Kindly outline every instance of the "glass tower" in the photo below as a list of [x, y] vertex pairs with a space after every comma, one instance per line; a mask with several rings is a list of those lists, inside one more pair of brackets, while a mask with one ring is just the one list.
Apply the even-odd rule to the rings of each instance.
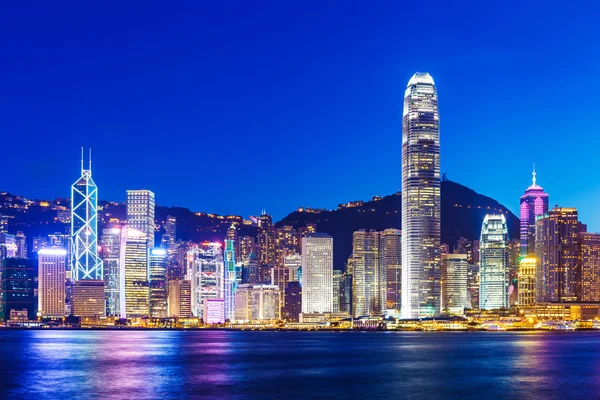
[[508, 308], [509, 256], [508, 245], [509, 241], [506, 220], [503, 214], [496, 215], [492, 214], [487, 214], [484, 219], [481, 232], [480, 247], [480, 286], [479, 301], [480, 309], [485, 310], [504, 308]]
[[528, 257], [535, 256], [535, 241], [536, 217], [542, 216], [548, 212], [548, 196], [541, 187], [536, 184], [536, 173], [534, 168], [532, 176], [532, 185], [528, 187], [524, 194], [520, 199], [520, 253], [522, 257]]
[[403, 318], [416, 318], [436, 316], [440, 314], [440, 240], [441, 228], [440, 211], [441, 207], [440, 190], [440, 151], [438, 101], [437, 91], [432, 77], [427, 73], [417, 72], [409, 81], [405, 93], [403, 115], [402, 144], [402, 295], [401, 314]]
[[97, 187], [92, 179], [91, 162], [91, 151], [90, 153], [89, 168], [84, 170], [83, 152], [82, 148], [81, 171], [81, 177], [72, 185], [71, 198], [71, 267], [72, 277], [75, 281], [82, 280], [103, 280], [103, 264], [98, 255], [97, 221]]
[[233, 321], [235, 317], [235, 293], [237, 289], [239, 280], [240, 280], [241, 271], [238, 264], [236, 264], [235, 255], [235, 242], [232, 240], [225, 240], [224, 263], [224, 275], [225, 319]]

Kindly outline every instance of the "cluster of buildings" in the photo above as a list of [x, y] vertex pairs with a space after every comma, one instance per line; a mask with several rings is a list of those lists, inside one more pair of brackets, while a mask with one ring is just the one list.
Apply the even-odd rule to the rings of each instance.
[[[409, 81], [404, 98], [402, 146], [402, 229], [360, 230], [353, 233], [352, 248], [345, 272], [333, 269], [333, 238], [310, 224], [299, 229], [289, 226], [276, 227], [267, 212], [255, 218], [256, 236], [242, 236], [234, 221], [222, 241], [194, 243], [177, 240], [177, 218], [168, 215], [162, 222], [155, 219], [155, 194], [148, 190], [127, 190], [126, 221], [109, 221], [98, 231], [98, 190], [92, 178], [91, 165], [85, 170], [82, 157], [81, 177], [71, 187], [70, 234], [58, 234], [32, 241], [37, 260], [29, 259], [25, 233], [9, 234], [0, 223], [0, 255], [1, 263], [0, 314], [1, 320], [63, 320], [70, 315], [99, 323], [139, 323], [148, 326], [173, 326], [173, 320], [208, 325], [245, 326], [283, 320], [289, 324], [332, 323], [357, 320], [368, 326], [384, 316], [409, 324], [452, 316], [506, 315], [566, 319], [565, 314], [600, 318], [600, 234], [588, 233], [575, 208], [548, 207], [548, 196], [537, 183], [534, 169], [533, 181], [520, 200], [520, 240], [510, 240], [505, 214], [489, 214], [484, 217], [479, 238], [462, 238], [452, 247], [441, 243], [440, 151], [438, 101], [435, 83], [428, 73], [416, 73]], [[343, 208], [359, 206], [359, 201], [339, 205]], [[158, 230], [165, 233], [155, 242]]]

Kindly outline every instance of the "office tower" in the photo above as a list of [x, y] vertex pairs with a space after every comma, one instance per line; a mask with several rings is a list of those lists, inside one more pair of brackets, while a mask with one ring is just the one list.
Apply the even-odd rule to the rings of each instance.
[[206, 242], [192, 247], [188, 251], [188, 279], [192, 281], [192, 312], [195, 317], [203, 319], [204, 303], [205, 299], [212, 298], [223, 298], [224, 294], [224, 265], [223, 254], [220, 243], [213, 243]]
[[302, 238], [302, 307], [302, 313], [319, 313], [332, 312], [333, 304], [333, 238], [327, 234], [319, 233], [307, 234]]
[[381, 238], [381, 232], [360, 230], [353, 233], [353, 314], [354, 317], [379, 314], [383, 312], [385, 305], [385, 279], [386, 275], [382, 269], [380, 252]]
[[4, 233], [0, 233], [0, 259], [11, 258], [16, 258], [17, 252], [17, 244], [15, 235]]
[[338, 270], [333, 270], [333, 313], [340, 313], [340, 289], [342, 282], [342, 278], [343, 276], [342, 271]]
[[536, 300], [536, 271], [537, 259], [534, 257], [523, 257], [519, 263], [518, 282], [518, 307], [529, 307], [534, 305]]
[[241, 280], [241, 272], [240, 265], [236, 264], [235, 253], [235, 243], [233, 240], [225, 239], [224, 262], [224, 280], [225, 319], [233, 320], [235, 316], [235, 294], [238, 284]]
[[93, 317], [91, 318], [101, 317], [106, 315], [106, 305], [104, 287], [104, 282], [101, 280], [80, 280], [75, 282], [72, 288], [72, 315], [80, 317]]
[[91, 150], [88, 170], [84, 169], [83, 150], [82, 148], [81, 171], [81, 177], [72, 185], [71, 196], [71, 274], [72, 280], [103, 280], [103, 266], [98, 254], [97, 224], [98, 224], [97, 208], [98, 190], [92, 178], [91, 161]]
[[299, 316], [302, 311], [302, 289], [301, 285], [299, 281], [292, 281], [288, 283], [285, 291], [284, 300], [284, 304], [282, 308], [282, 319], [293, 322], [299, 322]]
[[36, 320], [37, 303], [35, 296], [37, 272], [35, 268], [32, 260], [16, 258], [5, 258], [0, 261], [1, 265], [0, 274], [0, 321], [5, 322], [11, 318], [11, 312], [26, 311], [28, 320]]
[[258, 219], [258, 231], [257, 236], [258, 240], [259, 252], [258, 256], [260, 265], [273, 265], [275, 256], [274, 247], [274, 228], [272, 222], [272, 217], [264, 211]]
[[600, 302], [600, 234], [595, 233], [579, 232], [579, 268], [581, 275], [581, 292], [580, 301], [585, 302]]
[[242, 272], [242, 284], [257, 284], [261, 282], [259, 274], [259, 267], [258, 258], [254, 252], [251, 252], [249, 256], [247, 257], [243, 263]]
[[[468, 288], [467, 303], [468, 307], [472, 309], [479, 309], [479, 264], [468, 263], [467, 268], [467, 284]], [[478, 254], [476, 258], [479, 258]]]
[[242, 284], [238, 289], [235, 296], [235, 320], [249, 320], [253, 321], [262, 320], [276, 320], [281, 319], [280, 306], [280, 296], [279, 287], [275, 285], [261, 285]]
[[149, 315], [149, 272], [148, 268], [149, 260], [149, 241], [145, 233], [125, 225], [122, 229], [121, 235], [120, 270], [120, 312], [121, 318], [142, 317]]
[[105, 295], [106, 297], [106, 310], [108, 316], [119, 316], [120, 312], [120, 284], [121, 232], [121, 227], [114, 227], [102, 229], [102, 234], [100, 238], [100, 256], [103, 262], [104, 268]]
[[506, 220], [503, 214], [489, 214], [485, 216], [482, 226], [480, 244], [480, 257], [479, 278], [480, 282], [479, 305], [480, 309], [485, 310], [508, 308], [508, 275], [509, 271], [508, 232]]
[[532, 175], [532, 185], [528, 187], [524, 194], [520, 199], [520, 253], [522, 257], [531, 256], [535, 256], [535, 241], [536, 219], [538, 216], [542, 216], [548, 213], [548, 196], [541, 187], [536, 184], [536, 173], [534, 168]]
[[403, 114], [402, 147], [402, 302], [401, 310], [403, 318], [416, 318], [436, 316], [440, 314], [440, 211], [441, 207], [440, 190], [440, 149], [438, 99], [434, 82], [430, 74], [417, 72], [409, 81], [405, 92]]
[[341, 312], [346, 312], [352, 315], [352, 275], [347, 271], [342, 274], [340, 281], [339, 308]]
[[441, 282], [442, 304], [442, 311], [451, 314], [463, 314], [464, 310], [467, 305], [468, 280], [467, 275], [467, 270], [468, 266], [466, 254], [443, 254], [441, 260]]
[[168, 282], [168, 316], [173, 317], [188, 318], [192, 316], [191, 307], [191, 282], [188, 280], [178, 279], [180, 280], [173, 280]]
[[384, 285], [386, 297], [385, 307], [399, 312], [401, 308], [401, 292], [402, 287], [401, 283], [402, 273], [401, 265], [402, 259], [402, 231], [395, 229], [386, 229], [381, 234], [381, 263], [385, 276], [386, 284]]
[[66, 297], [66, 285], [67, 251], [64, 249], [52, 249], [48, 248], [38, 250], [38, 314], [43, 317], [63, 317], [66, 312], [66, 307], [65, 303]]
[[231, 240], [233, 243], [233, 254], [234, 258], [237, 262], [241, 261], [240, 247], [240, 243], [238, 230], [233, 222], [229, 228], [228, 228], [225, 240]]
[[168, 246], [170, 249], [174, 247], [176, 240], [177, 242], [176, 235], [176, 217], [169, 215], [167, 215], [165, 223], [165, 234], [168, 235], [169, 240], [168, 242]]
[[127, 224], [130, 229], [134, 229], [143, 232], [148, 241], [148, 248], [154, 248], [155, 224], [155, 195], [152, 191], [146, 190], [127, 190]]
[[301, 281], [301, 254], [297, 253], [284, 257], [284, 267], [289, 270], [289, 281]]
[[[271, 280], [270, 284], [278, 286], [280, 288], [280, 292], [284, 297], [286, 285], [291, 281], [290, 276], [290, 270], [287, 268], [282, 266], [280, 267], [279, 266], [271, 268]], [[283, 304], [283, 299], [282, 302]]]
[[538, 263], [536, 282], [536, 290], [537, 300], [543, 302], [564, 302], [577, 301], [579, 297], [579, 285], [580, 279], [578, 257], [578, 236], [579, 232], [578, 213], [576, 209], [556, 207], [544, 215], [536, 219], [536, 242], [535, 246]]
[[235, 259], [240, 262], [243, 262], [249, 257], [251, 253], [255, 252], [256, 245], [255, 244], [255, 238], [250, 236], [239, 236], [239, 253], [240, 257]]
[[17, 231], [16, 236], [15, 235], [17, 249], [16, 250], [16, 257], [19, 258], [28, 258], [28, 256], [26, 238], [25, 234], [21, 231]]
[[167, 251], [163, 248], [155, 248], [150, 251], [149, 264], [149, 315], [154, 318], [167, 318], [167, 282], [166, 278], [167, 268]]
[[299, 242], [300, 238], [295, 229], [289, 225], [284, 225], [284, 226], [275, 230], [274, 238], [275, 260], [275, 266], [281, 267], [283, 266], [285, 257], [299, 252], [300, 250]]

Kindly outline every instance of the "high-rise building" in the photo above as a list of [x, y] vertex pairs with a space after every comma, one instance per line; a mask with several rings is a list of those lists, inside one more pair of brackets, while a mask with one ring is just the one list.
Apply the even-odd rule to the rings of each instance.
[[235, 317], [235, 294], [238, 284], [241, 280], [241, 271], [238, 264], [236, 264], [235, 253], [235, 241], [228, 239], [225, 240], [224, 261], [224, 289], [225, 311], [225, 319], [232, 321]]
[[282, 318], [288, 321], [295, 322], [299, 322], [299, 316], [302, 311], [302, 289], [301, 285], [299, 281], [292, 281], [287, 284], [284, 299], [284, 305], [282, 308]]
[[353, 304], [352, 308], [354, 317], [379, 314], [383, 312], [385, 305], [385, 282], [386, 275], [382, 267], [380, 250], [381, 240], [381, 232], [360, 230], [353, 233]]
[[440, 145], [438, 99], [436, 88], [432, 77], [427, 73], [417, 72], [409, 81], [405, 93], [403, 115], [402, 144], [402, 303], [401, 311], [403, 318], [416, 318], [436, 316], [440, 314], [440, 237], [441, 233], [440, 162]]
[[565, 302], [578, 301], [580, 292], [579, 288], [580, 276], [578, 257], [578, 238], [580, 226], [578, 222], [578, 213], [576, 209], [570, 208], [555, 207], [546, 214], [537, 218], [536, 223], [536, 242], [535, 247], [538, 264], [536, 283], [536, 292], [537, 300], [543, 302]]
[[37, 288], [36, 281], [37, 274], [32, 260], [17, 258], [5, 258], [0, 261], [0, 321], [4, 322], [10, 319], [10, 315], [11, 311], [26, 311], [28, 320], [36, 320], [36, 314], [37, 302], [35, 298], [35, 292]]
[[[258, 256], [260, 265], [268, 266], [267, 270], [270, 270], [270, 266], [274, 265], [275, 257], [275, 253], [274, 228], [272, 222], [272, 217], [264, 211], [258, 219], [258, 242], [259, 252]], [[264, 282], [265, 277], [261, 277]]]
[[64, 249], [53, 249], [47, 248], [38, 250], [38, 314], [43, 317], [63, 317], [66, 313], [66, 307], [65, 303], [66, 297], [66, 287], [67, 251]]
[[106, 311], [108, 316], [119, 316], [120, 312], [120, 275], [121, 227], [112, 227], [103, 229], [100, 239], [100, 256], [103, 262], [104, 268], [105, 295], [106, 297]]
[[169, 215], [167, 215], [165, 223], [165, 231], [169, 238], [168, 245], [169, 248], [173, 248], [177, 240], [176, 231], [176, 217]]
[[342, 274], [340, 279], [339, 298], [339, 312], [346, 312], [352, 316], [352, 274], [347, 271]]
[[235, 259], [240, 262], [244, 262], [256, 249], [255, 238], [250, 236], [239, 236], [239, 258]]
[[289, 281], [301, 281], [301, 254], [297, 253], [284, 257], [284, 267], [289, 270]]
[[537, 259], [534, 257], [523, 257], [520, 262], [519, 266], [518, 281], [518, 307], [529, 307], [534, 305], [536, 300], [536, 273]]
[[148, 241], [148, 248], [154, 248], [155, 224], [155, 194], [149, 190], [127, 190], [127, 224], [130, 229], [134, 229], [143, 232]]
[[163, 248], [155, 248], [150, 251], [149, 262], [149, 313], [152, 318], [167, 318], [167, 279], [166, 275], [167, 271], [167, 250]]
[[283, 307], [283, 297], [285, 294], [285, 289], [289, 281], [291, 281], [290, 276], [290, 270], [287, 268], [282, 266], [278, 266], [271, 269], [271, 285], [276, 285], [280, 288], [280, 292], [282, 296], [282, 300], [281, 302]]
[[25, 234], [21, 231], [17, 231], [16, 235], [15, 236], [17, 249], [16, 250], [16, 257], [19, 258], [28, 258], [28, 256], [26, 238]]
[[276, 320], [281, 319], [280, 306], [280, 296], [279, 287], [275, 285], [260, 285], [242, 284], [238, 289], [235, 296], [235, 320]]
[[401, 283], [402, 273], [401, 265], [402, 259], [402, 231], [395, 229], [386, 229], [381, 234], [381, 260], [382, 268], [385, 274], [386, 308], [400, 312], [401, 308], [401, 299], [402, 287]]
[[203, 319], [204, 305], [205, 299], [212, 298], [224, 299], [224, 267], [223, 252], [220, 243], [213, 243], [206, 242], [192, 247], [188, 251], [188, 276], [185, 278], [191, 280], [192, 284], [192, 312], [195, 317]]
[[509, 259], [508, 242], [509, 240], [506, 220], [503, 214], [489, 214], [485, 216], [482, 226], [480, 242], [480, 256], [479, 279], [480, 286], [479, 299], [479, 307], [483, 310], [487, 310], [505, 308], [509, 307], [508, 299]]
[[98, 220], [97, 209], [98, 189], [92, 178], [91, 161], [91, 150], [88, 170], [84, 169], [83, 150], [82, 148], [81, 173], [81, 177], [72, 185], [71, 196], [71, 274], [72, 280], [103, 280], [103, 265], [98, 253], [98, 245], [97, 228]]
[[142, 317], [149, 315], [149, 272], [148, 268], [149, 264], [149, 242], [145, 233], [130, 227], [127, 225], [122, 228], [121, 238], [120, 281], [120, 312], [121, 318]]
[[188, 318], [192, 316], [191, 307], [191, 282], [188, 280], [171, 280], [168, 284], [168, 316], [173, 317]]
[[[479, 264], [469, 263], [467, 266], [467, 282], [468, 290], [467, 301], [467, 305], [472, 309], [479, 309]], [[477, 254], [477, 259], [479, 259], [478, 249], [477, 253], [473, 252], [473, 255]]]
[[242, 284], [258, 284], [262, 281], [260, 279], [258, 258], [254, 252], [251, 252], [249, 256], [244, 260], [242, 270]]
[[600, 234], [595, 233], [579, 232], [579, 267], [581, 274], [581, 292], [580, 301], [585, 302], [600, 302]]
[[72, 289], [72, 313], [74, 316], [85, 317], [100, 317], [105, 316], [106, 312], [105, 306], [106, 306], [104, 287], [104, 282], [101, 280], [77, 280]]
[[466, 254], [443, 254], [441, 260], [441, 282], [442, 304], [442, 311], [451, 314], [463, 314], [464, 310], [467, 305], [467, 294], [468, 290], [467, 279], [467, 268], [468, 266]]
[[274, 259], [275, 266], [282, 267], [284, 264], [285, 257], [300, 252], [300, 237], [295, 229], [289, 225], [285, 225], [282, 227], [275, 230], [274, 237], [275, 261]]
[[536, 255], [535, 245], [536, 217], [545, 215], [548, 211], [548, 196], [541, 187], [536, 184], [536, 173], [534, 168], [532, 176], [532, 185], [528, 187], [524, 194], [520, 199], [520, 254], [524, 257]]
[[302, 313], [321, 313], [332, 312], [333, 306], [333, 238], [327, 234], [321, 233], [307, 234], [302, 238]]
[[6, 233], [0, 233], [0, 259], [11, 258], [16, 258], [17, 252], [17, 244], [15, 235], [10, 234]]
[[340, 313], [340, 290], [342, 282], [343, 275], [342, 271], [333, 269], [333, 313]]

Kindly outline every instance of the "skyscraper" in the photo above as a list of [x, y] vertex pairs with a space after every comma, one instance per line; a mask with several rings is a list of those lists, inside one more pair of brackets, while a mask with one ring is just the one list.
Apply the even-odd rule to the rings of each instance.
[[509, 240], [506, 220], [503, 214], [489, 214], [485, 216], [482, 226], [480, 241], [480, 267], [479, 271], [480, 279], [479, 307], [483, 310], [487, 310], [505, 308], [509, 308], [508, 297], [509, 269], [509, 257], [508, 244]]
[[464, 310], [467, 305], [467, 254], [443, 254], [441, 260], [441, 278], [442, 310], [451, 314], [463, 314]]
[[61, 317], [65, 315], [66, 311], [65, 303], [66, 297], [66, 289], [65, 284], [66, 280], [67, 252], [65, 249], [53, 249], [47, 248], [38, 250], [38, 313], [43, 317]]
[[16, 257], [19, 258], [28, 258], [27, 246], [25, 233], [21, 231], [17, 231], [15, 238], [16, 242], [17, 249], [16, 252]]
[[231, 322], [235, 317], [235, 293], [238, 287], [238, 283], [241, 279], [241, 270], [238, 269], [238, 264], [236, 264], [235, 253], [235, 241], [227, 239], [225, 240], [224, 263], [224, 289], [225, 311], [225, 319], [229, 319]]
[[17, 258], [5, 258], [0, 261], [0, 321], [5, 321], [9, 320], [11, 311], [26, 311], [29, 320], [35, 320], [37, 304], [35, 297], [36, 284], [35, 280], [37, 276], [32, 260]]
[[580, 292], [579, 287], [580, 278], [578, 258], [578, 237], [580, 225], [578, 221], [578, 213], [576, 209], [570, 208], [555, 207], [546, 214], [537, 218], [536, 223], [536, 242], [535, 247], [538, 264], [536, 283], [536, 295], [538, 301], [547, 302], [559, 302], [578, 301]]
[[149, 315], [149, 292], [148, 269], [149, 257], [148, 240], [145, 234], [139, 230], [133, 229], [128, 226], [124, 226], [121, 233], [120, 286], [120, 314], [121, 318], [142, 317]]
[[595, 233], [579, 232], [579, 268], [581, 272], [581, 293], [580, 300], [584, 302], [600, 302], [600, 234]]
[[319, 313], [332, 312], [333, 306], [333, 238], [327, 234], [321, 233], [307, 234], [302, 238], [302, 313]]
[[353, 294], [353, 316], [355, 317], [378, 314], [384, 310], [385, 304], [385, 277], [381, 263], [381, 255], [380, 251], [381, 239], [381, 232], [360, 230], [353, 233]]
[[523, 307], [528, 307], [533, 306], [536, 300], [536, 273], [537, 259], [534, 257], [523, 257], [520, 262], [518, 276], [518, 306]]
[[106, 302], [106, 310], [108, 316], [118, 316], [120, 312], [120, 259], [121, 237], [121, 228], [117, 226], [103, 229], [100, 239], [101, 248], [100, 255], [103, 261], [104, 269], [105, 292]]
[[403, 114], [402, 145], [402, 291], [402, 318], [415, 318], [435, 316], [440, 314], [440, 211], [441, 207], [440, 190], [440, 147], [438, 101], [436, 88], [432, 77], [427, 73], [417, 72], [409, 81], [405, 92]]
[[536, 218], [542, 216], [548, 212], [548, 196], [541, 187], [536, 184], [536, 173], [534, 168], [532, 175], [532, 185], [528, 187], [524, 194], [520, 199], [520, 253], [522, 257], [535, 256], [535, 240]]
[[173, 317], [188, 318], [192, 316], [191, 309], [191, 282], [188, 280], [173, 280], [168, 282], [168, 316]]
[[167, 318], [167, 280], [166, 276], [167, 272], [167, 251], [163, 248], [155, 248], [150, 251], [149, 262], [149, 316], [156, 318]]
[[143, 233], [147, 239], [149, 248], [154, 248], [155, 224], [155, 195], [152, 191], [146, 190], [127, 190], [127, 224], [129, 228], [137, 230]]
[[71, 198], [71, 265], [72, 279], [76, 281], [81, 280], [103, 280], [103, 267], [102, 262], [98, 255], [97, 220], [97, 204], [98, 192], [97, 187], [92, 178], [91, 163], [91, 151], [90, 153], [89, 168], [84, 170], [83, 150], [82, 148], [81, 171], [81, 177], [72, 185]]
[[195, 317], [203, 318], [204, 308], [204, 300], [209, 298], [224, 299], [224, 269], [223, 252], [220, 243], [213, 243], [205, 242], [199, 245], [194, 246], [188, 250], [188, 279], [192, 281], [192, 312]]
[[386, 293], [386, 308], [400, 312], [401, 306], [401, 284], [402, 272], [401, 268], [402, 256], [402, 231], [395, 229], [385, 229], [381, 235], [381, 260], [382, 268], [385, 274], [386, 283], [385, 287]]

